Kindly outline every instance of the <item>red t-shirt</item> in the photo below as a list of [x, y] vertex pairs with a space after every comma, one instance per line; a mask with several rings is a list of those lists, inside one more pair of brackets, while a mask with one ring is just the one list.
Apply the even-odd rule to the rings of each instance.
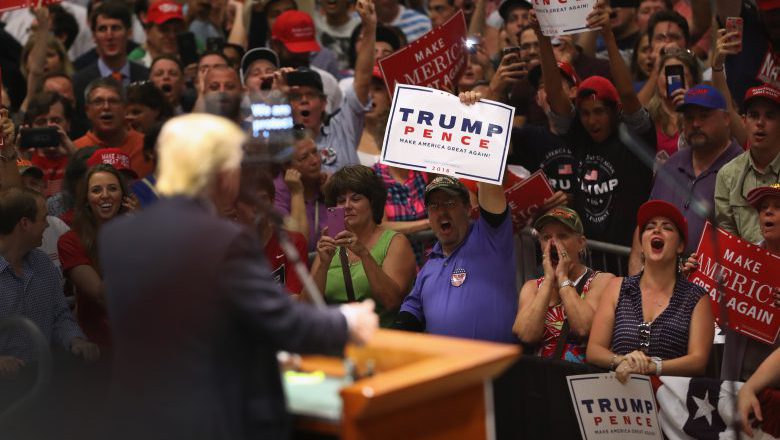
[[43, 171], [45, 185], [44, 196], [48, 198], [61, 191], [62, 183], [64, 178], [65, 170], [68, 160], [68, 156], [62, 156], [54, 159], [46, 157], [43, 153], [38, 152], [32, 155], [31, 160], [32, 164], [39, 168]]
[[[76, 317], [80, 326], [89, 340], [101, 346], [110, 346], [110, 335], [106, 310], [92, 299], [76, 290]], [[64, 275], [69, 276], [69, 270], [82, 265], [94, 267], [93, 263], [76, 232], [71, 229], [60, 237], [58, 243], [58, 251]]]
[[[272, 277], [279, 283], [284, 285], [286, 291], [291, 294], [299, 294], [303, 291], [303, 286], [294, 269], [292, 263], [287, 262], [287, 257], [280, 246], [277, 232], [274, 232], [264, 249], [266, 257], [272, 272]], [[307, 261], [307, 246], [305, 238], [301, 233], [290, 231], [286, 231], [289, 237], [304, 262]]]

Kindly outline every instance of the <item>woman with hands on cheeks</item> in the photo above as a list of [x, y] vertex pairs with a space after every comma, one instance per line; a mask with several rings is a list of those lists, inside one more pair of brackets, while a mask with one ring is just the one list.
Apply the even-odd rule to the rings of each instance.
[[586, 249], [586, 241], [583, 235], [583, 225], [576, 211], [565, 207], [556, 207], [546, 212], [535, 222], [534, 227], [539, 233], [539, 238], [543, 251], [544, 277], [526, 282], [520, 291], [518, 313], [512, 330], [525, 345], [538, 346], [537, 355], [581, 363], [585, 361], [585, 342], [589, 335], [594, 314], [603, 290], [614, 275], [594, 271], [583, 264], [582, 259]]
[[327, 206], [336, 206], [344, 209], [344, 230], [334, 234], [325, 227], [316, 247], [317, 255], [312, 267], [313, 278], [329, 303], [341, 303], [374, 299], [376, 303], [376, 310], [382, 327], [390, 327], [405, 296], [409, 291], [415, 276], [416, 264], [411, 246], [405, 235], [384, 228], [381, 224], [387, 194], [382, 182], [370, 168], [360, 165], [351, 165], [338, 170], [328, 181], [325, 187], [325, 195]]
[[677, 208], [665, 201], [653, 200], [643, 204], [638, 211], [637, 222], [640, 228], [640, 240], [644, 261], [644, 271], [639, 275], [611, 280], [596, 311], [587, 348], [587, 362], [616, 371], [618, 380], [625, 382], [631, 373], [660, 375], [697, 376], [704, 374], [713, 340], [714, 324], [709, 298], [704, 289], [688, 281], [678, 274], [678, 257], [684, 250], [687, 237], [687, 222]]

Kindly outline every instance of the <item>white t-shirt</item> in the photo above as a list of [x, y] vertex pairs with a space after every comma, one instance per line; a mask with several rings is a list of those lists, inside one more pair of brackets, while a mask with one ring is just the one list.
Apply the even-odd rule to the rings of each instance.
[[43, 234], [42, 245], [38, 248], [48, 256], [56, 268], [60, 271], [60, 275], [62, 275], [62, 270], [58, 252], [57, 244], [60, 237], [70, 230], [67, 224], [58, 218], [53, 216], [47, 216], [47, 220], [48, 226]]

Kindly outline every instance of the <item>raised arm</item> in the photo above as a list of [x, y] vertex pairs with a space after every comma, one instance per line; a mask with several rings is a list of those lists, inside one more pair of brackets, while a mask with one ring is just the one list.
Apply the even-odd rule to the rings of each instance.
[[542, 72], [542, 76], [545, 86], [545, 92], [552, 112], [559, 116], [567, 116], [571, 114], [572, 106], [571, 102], [564, 92], [563, 85], [563, 80], [558, 68], [550, 38], [542, 34], [535, 12], [531, 10], [530, 17], [530, 22], [535, 31], [539, 41], [540, 59]]
[[627, 114], [633, 114], [640, 110], [642, 106], [634, 90], [630, 72], [623, 59], [618, 48], [616, 38], [611, 28], [610, 19], [611, 8], [607, 4], [605, 0], [599, 0], [594, 7], [594, 10], [588, 15], [588, 26], [593, 28], [597, 27], [601, 27], [601, 34], [604, 39], [609, 57], [610, 65], [610, 70], [614, 84], [620, 96], [623, 112]]
[[[712, 9], [711, 10], [710, 0], [691, 0], [692, 18], [692, 23], [690, 31], [691, 41], [695, 43], [697, 41], [707, 32], [711, 25]], [[739, 4], [739, 2], [731, 2], [735, 3]]]
[[353, 86], [356, 96], [362, 105], [367, 105], [369, 98], [369, 93], [374, 63], [374, 49], [376, 38], [376, 33], [377, 19], [375, 10], [373, 0], [358, 0], [357, 6], [357, 10], [361, 18], [363, 37], [360, 50], [357, 54], [355, 65], [355, 73]]
[[485, 32], [486, 20], [486, 0], [477, 0], [474, 7], [474, 11], [471, 18], [468, 29], [468, 33], [471, 35], [478, 35], [482, 36]]
[[48, 43], [48, 39], [50, 35], [50, 21], [48, 8], [44, 7], [37, 7], [33, 10], [37, 23], [37, 28], [31, 37], [34, 42], [29, 55], [27, 83], [27, 95], [21, 106], [21, 111], [26, 111], [29, 104], [29, 100], [40, 90], [44, 75], [44, 69]]
[[741, 43], [737, 32], [727, 33], [727, 29], [719, 29], [715, 48], [713, 49], [712, 76], [713, 85], [724, 97], [727, 103], [730, 119], [730, 124], [732, 136], [736, 138], [740, 145], [746, 145], [747, 141], [747, 132], [742, 118], [739, 114], [728, 86], [724, 66], [726, 56], [735, 55], [739, 52], [739, 47]]

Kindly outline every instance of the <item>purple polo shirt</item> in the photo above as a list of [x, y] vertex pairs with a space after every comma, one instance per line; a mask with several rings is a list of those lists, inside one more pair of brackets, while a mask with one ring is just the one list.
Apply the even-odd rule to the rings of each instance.
[[419, 320], [425, 322], [427, 333], [508, 343], [517, 343], [517, 337], [511, 332], [517, 310], [518, 293], [516, 288], [514, 246], [512, 223], [508, 214], [497, 228], [492, 227], [481, 216], [471, 225], [464, 241], [450, 256], [444, 256], [440, 243], [436, 243], [426, 263], [418, 274], [413, 290], [405, 299], [400, 310], [411, 313]]
[[[305, 200], [305, 204], [309, 229], [308, 249], [310, 253], [316, 249], [316, 244], [320, 236], [320, 232], [326, 224], [327, 209], [324, 201], [324, 197], [319, 191], [316, 198], [309, 200]], [[275, 197], [274, 204], [276, 209], [285, 216], [289, 216], [291, 209], [291, 196], [282, 174], [280, 174], [274, 179], [275, 193]]]
[[[663, 200], [675, 205], [687, 219], [689, 240], [684, 251], [688, 254], [696, 251], [706, 221], [708, 216], [714, 212], [714, 194], [717, 174], [720, 168], [745, 151], [734, 139], [729, 146], [706, 171], [702, 172], [697, 178], [694, 173], [692, 159], [692, 151], [690, 147], [679, 151], [672, 155], [656, 174], [655, 181], [649, 198]], [[704, 208], [704, 216], [696, 206], [696, 201]], [[664, 178], [661, 173], [665, 173], [671, 178]], [[679, 186], [684, 182], [685, 187]]]

